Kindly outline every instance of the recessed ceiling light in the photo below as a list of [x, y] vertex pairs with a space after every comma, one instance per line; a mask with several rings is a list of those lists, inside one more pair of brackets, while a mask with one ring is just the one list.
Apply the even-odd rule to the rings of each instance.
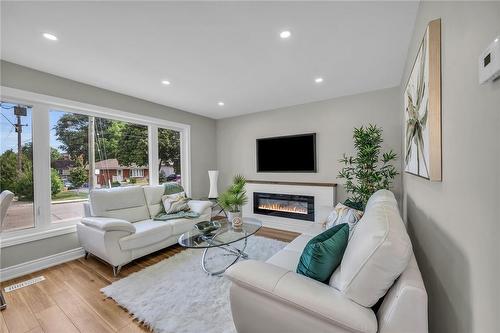
[[493, 41], [496, 42], [500, 41], [499, 40], [499, 38], [497, 38]]
[[49, 33], [43, 33], [43, 37], [45, 37], [45, 38], [53, 41], [57, 41], [58, 40], [57, 36], [54, 35]]
[[220, 101], [218, 103], [219, 106], [223, 106], [226, 104], [224, 102]]
[[171, 84], [170, 81], [166, 80], [162, 80], [161, 83], [164, 85], [170, 85]]
[[284, 31], [283, 30], [280, 34], [280, 36], [282, 39], [286, 39], [290, 37], [291, 36], [291, 32], [287, 30]]
[[313, 80], [317, 83], [322, 83], [323, 82], [323, 78], [319, 77], [318, 77]]

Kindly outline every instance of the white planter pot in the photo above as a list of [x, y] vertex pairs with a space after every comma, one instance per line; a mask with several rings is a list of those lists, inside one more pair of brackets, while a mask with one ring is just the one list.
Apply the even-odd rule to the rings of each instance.
[[232, 225], [234, 227], [240, 227], [242, 224], [242, 215], [241, 211], [239, 212], [228, 212], [228, 220]]

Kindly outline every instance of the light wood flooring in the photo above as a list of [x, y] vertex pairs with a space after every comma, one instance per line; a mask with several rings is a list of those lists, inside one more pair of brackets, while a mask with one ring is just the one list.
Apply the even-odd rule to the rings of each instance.
[[[99, 290], [114, 281], [174, 255], [184, 250], [181, 246], [175, 245], [139, 259], [123, 268], [118, 278], [113, 277], [111, 267], [91, 256], [86, 260], [82, 258], [59, 265], [2, 283], [2, 290], [6, 286], [38, 276], [43, 275], [47, 280], [4, 294], [8, 305], [6, 310], [0, 312], [0, 333], [44, 333], [55, 332], [59, 333], [88, 332], [102, 333], [111, 332], [148, 332], [147, 328], [136, 321], [127, 312], [111, 299], [105, 297]], [[299, 235], [295, 233], [267, 228], [262, 228], [257, 235], [289, 242]]]

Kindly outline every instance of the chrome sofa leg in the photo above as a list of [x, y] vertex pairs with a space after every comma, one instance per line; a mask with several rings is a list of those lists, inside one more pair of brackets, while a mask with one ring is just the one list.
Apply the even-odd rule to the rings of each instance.
[[6, 309], [7, 305], [4, 297], [2, 292], [1, 291], [0, 289], [0, 310], [2, 310]]
[[115, 277], [120, 273], [122, 266], [120, 265], [116, 266], [113, 266], [113, 276]]

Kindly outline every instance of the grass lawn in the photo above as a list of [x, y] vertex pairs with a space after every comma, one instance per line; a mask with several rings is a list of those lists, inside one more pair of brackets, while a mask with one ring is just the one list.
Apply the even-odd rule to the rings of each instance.
[[81, 199], [87, 199], [88, 197], [88, 193], [80, 192], [78, 195], [76, 191], [62, 191], [52, 196], [52, 201], [72, 200]]

